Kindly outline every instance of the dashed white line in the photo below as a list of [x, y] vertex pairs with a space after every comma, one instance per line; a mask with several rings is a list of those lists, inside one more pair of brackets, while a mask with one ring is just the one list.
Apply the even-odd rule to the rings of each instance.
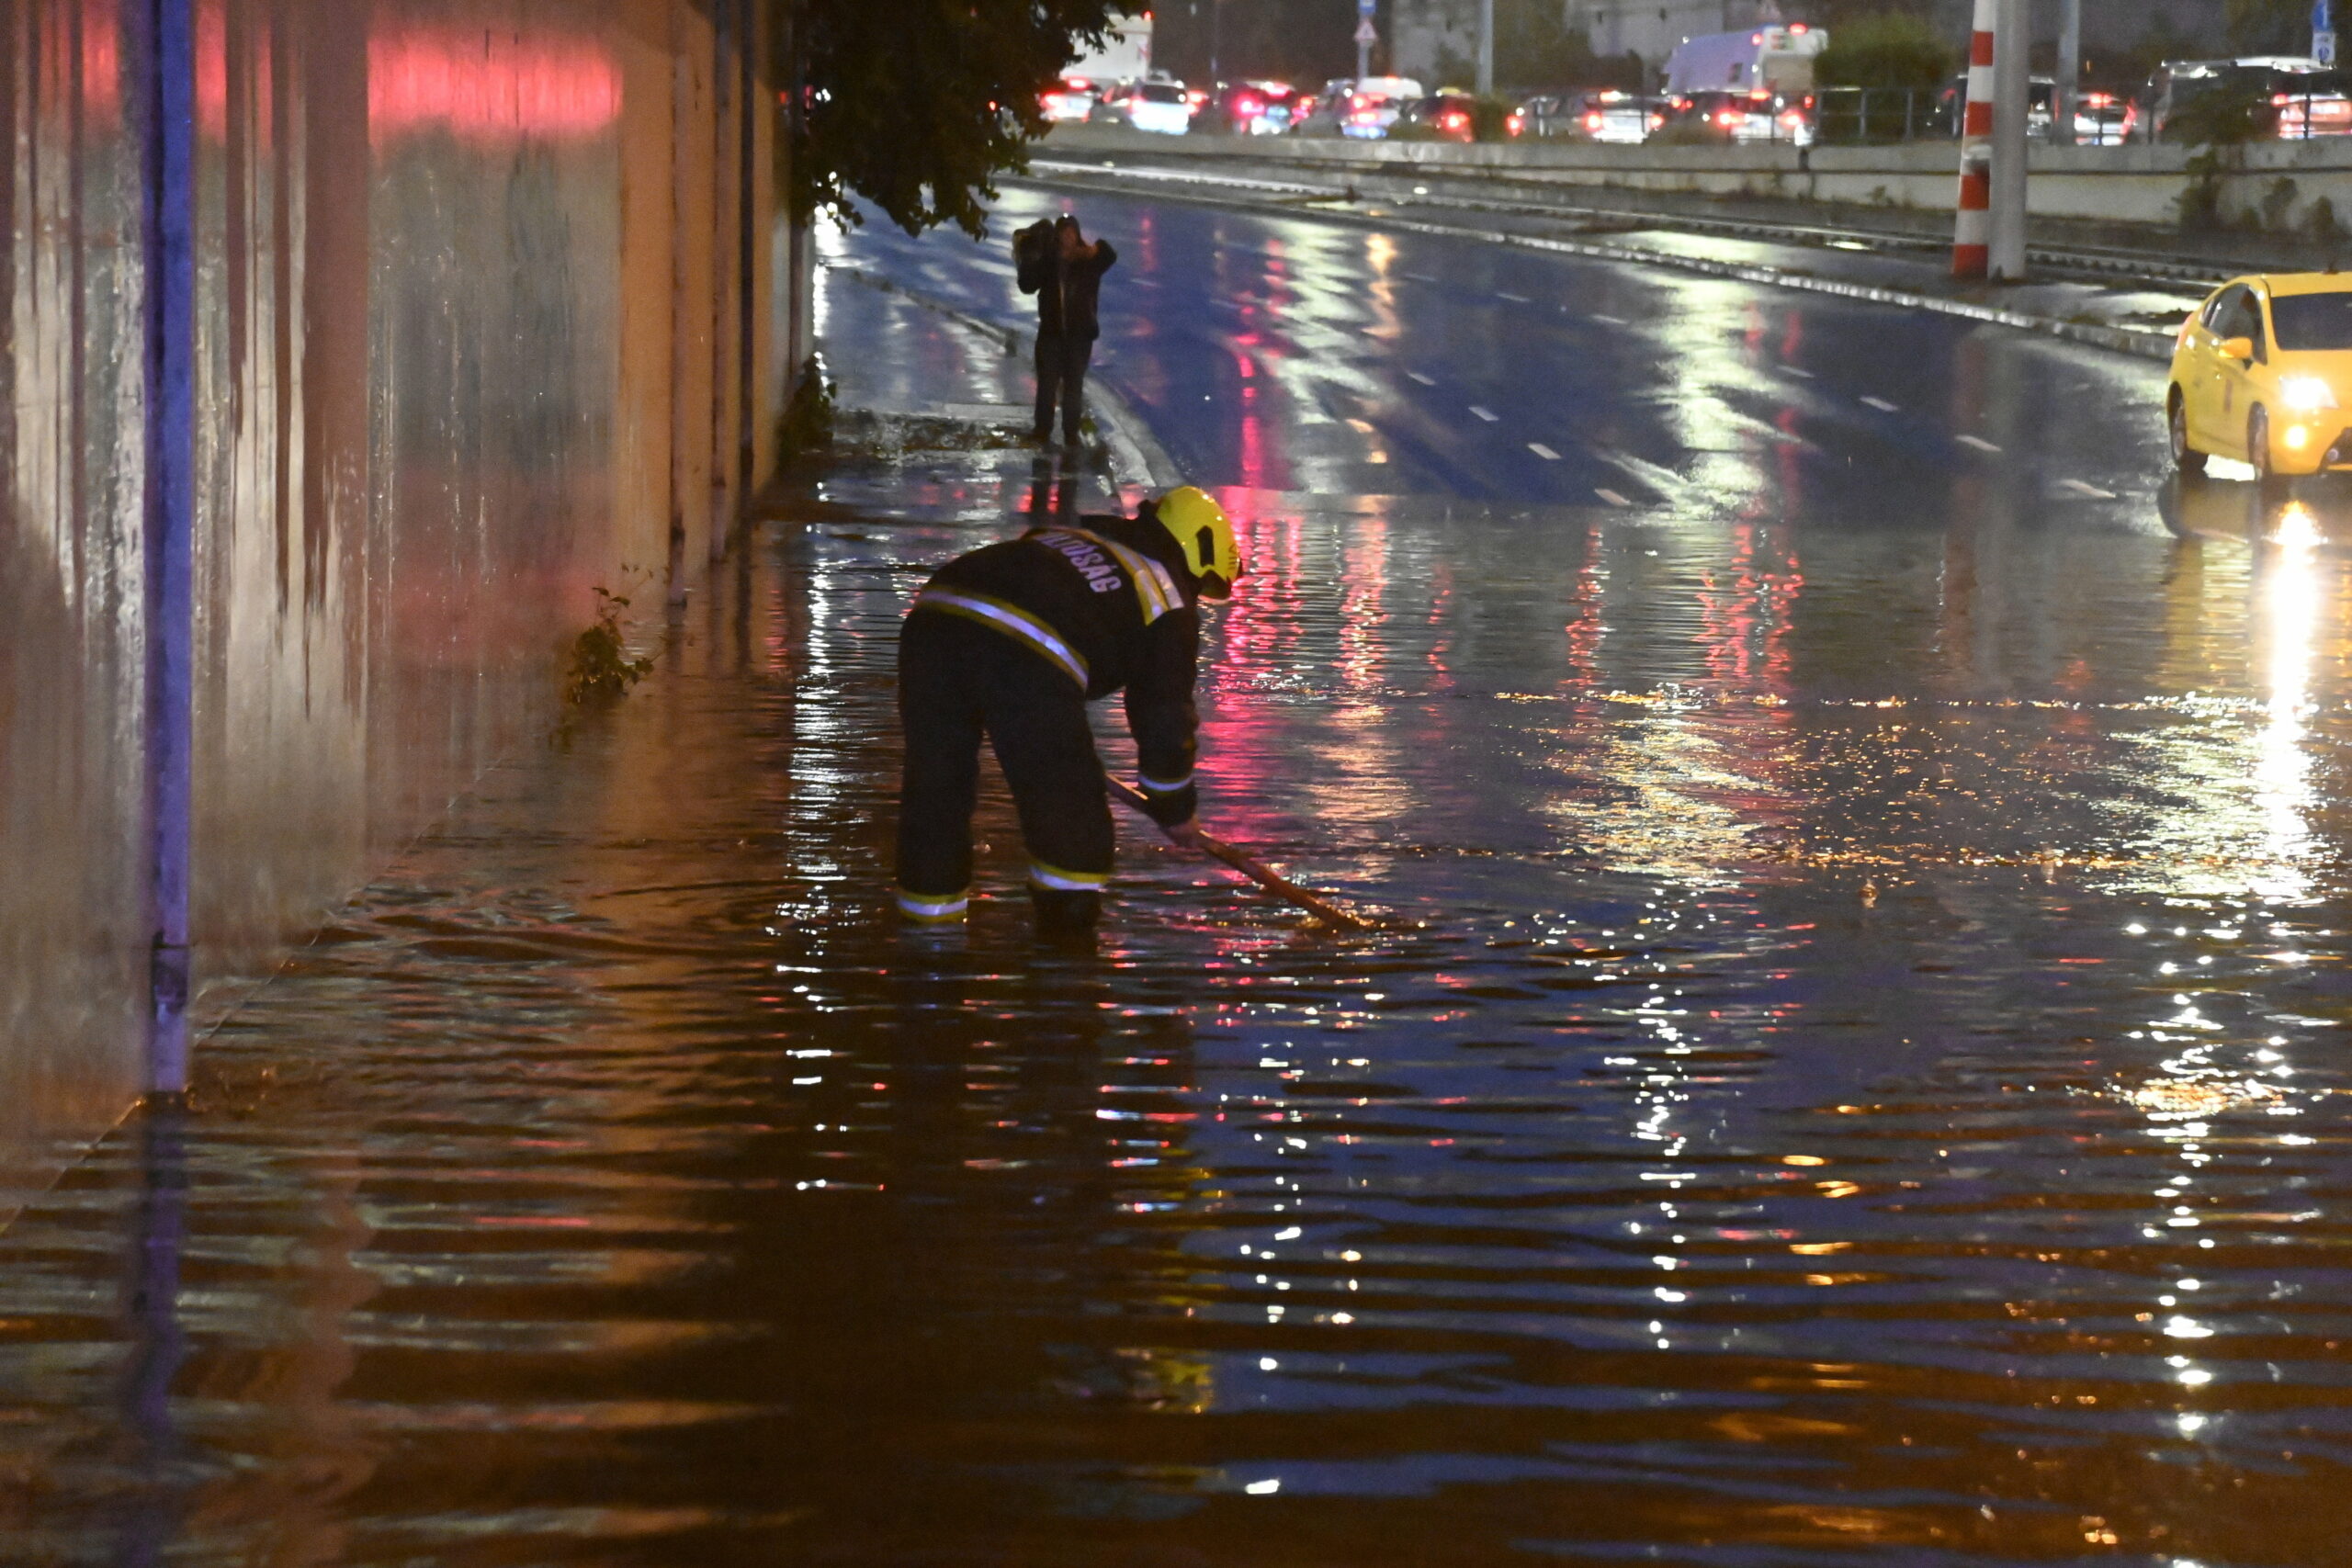
[[1955, 437], [1959, 443], [1986, 454], [1998, 455], [2003, 450], [2000, 446], [1987, 440], [1973, 434], [1963, 434]]
[[1561, 454], [1544, 444], [1530, 442], [1527, 448], [1535, 455], [1547, 461], [1561, 461]]
[[2066, 479], [2058, 481], [2061, 488], [2088, 498], [2109, 500], [2116, 499], [2116, 493], [2074, 479]]
[[1470, 405], [1469, 412], [1484, 423], [1497, 423], [1500, 416], [1480, 405]]
[[1779, 367], [1785, 374], [1801, 378], [1809, 379], [1815, 378], [1815, 373], [1803, 368], [1792, 366], [1782, 366]]
[[1434, 378], [1420, 372], [1408, 370], [1407, 374], [1408, 378], [1424, 387], [1433, 387], [1438, 384]]
[[1595, 321], [1615, 326], [1625, 326], [1631, 324], [1626, 319], [1606, 313], [1593, 312], [1589, 318]]
[[1595, 494], [1611, 506], [1625, 508], [1632, 506], [1632, 502], [1621, 493], [1611, 489], [1601, 488], [1595, 491]]
[[1517, 303], [1531, 303], [1529, 298], [1521, 295], [1498, 290], [1498, 298], [1507, 301]]
[[1865, 396], [1858, 400], [1863, 404], [1883, 412], [1898, 412], [1898, 404], [1874, 397]]

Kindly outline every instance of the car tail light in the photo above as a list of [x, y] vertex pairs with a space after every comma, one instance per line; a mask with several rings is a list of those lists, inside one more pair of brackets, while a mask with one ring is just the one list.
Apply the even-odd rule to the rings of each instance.
[[1524, 114], [1514, 111], [1507, 117], [1506, 125], [1508, 134], [1514, 137], [1521, 135], [1524, 127]]
[[1665, 123], [1666, 117], [1663, 113], [1654, 112], [1648, 116], [1648, 127], [1652, 131], [1662, 128]]
[[2273, 96], [2271, 101], [2274, 107], [2286, 107], [2293, 101], [2292, 96], [2285, 93], [2279, 93]]
[[1603, 116], [1598, 111], [1587, 113], [1584, 117], [1584, 124], [1587, 130], [1596, 131], [1601, 129], [1603, 122]]
[[1726, 109], [1719, 114], [1718, 120], [1721, 125], [1730, 127], [1738, 123], [1746, 117], [1737, 111]]
[[1236, 98], [1234, 107], [1238, 113], [1246, 117], [1253, 117], [1262, 112], [1265, 106], [1262, 100], [1252, 95], [1242, 95]]

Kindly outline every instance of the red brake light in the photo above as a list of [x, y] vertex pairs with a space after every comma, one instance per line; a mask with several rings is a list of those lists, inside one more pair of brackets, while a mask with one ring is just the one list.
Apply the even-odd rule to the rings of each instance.
[[2291, 96], [2284, 93], [2274, 94], [2271, 101], [2274, 107], [2285, 107], [2292, 101]]
[[1599, 112], [1595, 111], [1587, 113], [1584, 118], [1584, 124], [1588, 130], [1597, 130], [1600, 129], [1603, 123], [1603, 116]]
[[1804, 22], [1797, 22], [1791, 25], [1789, 28], [1790, 33], [1793, 35], [1805, 35], [1809, 30], [1809, 25]]

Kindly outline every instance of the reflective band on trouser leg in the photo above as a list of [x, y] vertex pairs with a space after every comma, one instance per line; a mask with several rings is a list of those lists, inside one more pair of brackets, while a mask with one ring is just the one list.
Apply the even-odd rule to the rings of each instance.
[[1175, 794], [1192, 786], [1194, 781], [1193, 774], [1190, 772], [1174, 781], [1161, 781], [1147, 775], [1139, 775], [1139, 782], [1144, 792], [1148, 795], [1161, 795]]
[[969, 900], [969, 891], [944, 897], [918, 894], [900, 888], [896, 895], [897, 904], [902, 914], [914, 920], [924, 923], [944, 923], [962, 919], [966, 917]]
[[930, 585], [917, 595], [912, 608], [958, 615], [1011, 637], [1042, 655], [1073, 679], [1083, 692], [1090, 682], [1089, 663], [1049, 626], [1031, 613], [990, 595]]
[[1030, 877], [1033, 886], [1055, 890], [1077, 892], [1101, 892], [1110, 880], [1110, 873], [1091, 873], [1071, 871], [1053, 866], [1042, 862], [1032, 861]]

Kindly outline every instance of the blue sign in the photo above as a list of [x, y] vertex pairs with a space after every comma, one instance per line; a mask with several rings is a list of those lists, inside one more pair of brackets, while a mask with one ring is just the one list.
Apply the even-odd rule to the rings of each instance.
[[2332, 9], [2332, 0], [2314, 0], [2312, 14], [2312, 27], [2314, 33], [2333, 32]]
[[[1357, 8], [1360, 16], [1370, 17], [1375, 13], [1377, 0], [1357, 0]], [[2320, 5], [2324, 6], [2328, 0], [2319, 0]]]

